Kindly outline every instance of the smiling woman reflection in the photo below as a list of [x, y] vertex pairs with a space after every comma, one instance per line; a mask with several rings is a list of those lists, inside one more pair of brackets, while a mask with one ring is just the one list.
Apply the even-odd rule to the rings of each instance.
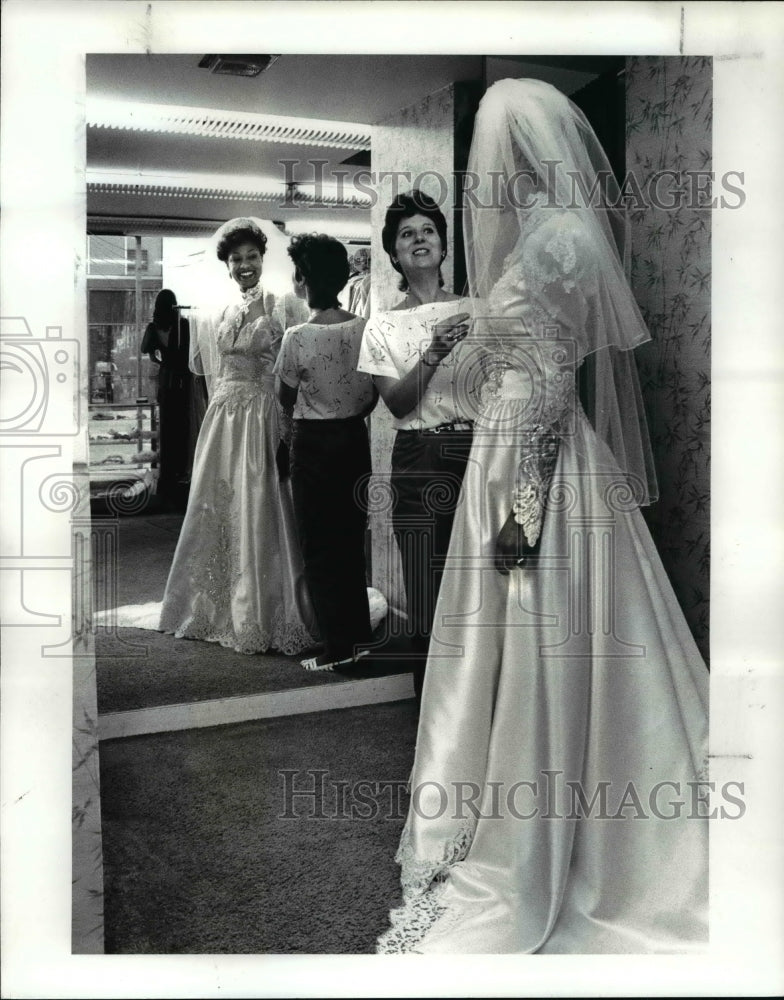
[[387, 210], [381, 241], [393, 267], [401, 276], [398, 288], [407, 294], [392, 310], [375, 313], [366, 325], [357, 368], [372, 375], [380, 395], [393, 415], [396, 434], [391, 461], [392, 523], [401, 558], [406, 595], [408, 635], [412, 645], [414, 685], [418, 700], [421, 695], [431, 624], [472, 435], [471, 411], [456, 389], [456, 376], [461, 367], [461, 343], [467, 335], [471, 303], [445, 290], [440, 268], [446, 256], [447, 223], [437, 204], [420, 190], [397, 196]]
[[265, 292], [260, 281], [267, 238], [252, 219], [234, 219], [216, 232], [216, 253], [241, 291], [243, 301], [224, 310], [210, 351], [202, 348], [200, 357], [214, 356], [216, 368], [209, 404], [198, 440], [188, 507], [166, 587], [159, 629], [183, 637], [209, 640], [244, 653], [263, 652], [271, 648], [292, 655], [313, 644], [315, 626], [303, 576], [301, 556], [296, 538], [289, 482], [280, 480], [276, 460], [282, 437], [282, 420], [274, 394], [273, 368], [283, 335], [274, 296]]

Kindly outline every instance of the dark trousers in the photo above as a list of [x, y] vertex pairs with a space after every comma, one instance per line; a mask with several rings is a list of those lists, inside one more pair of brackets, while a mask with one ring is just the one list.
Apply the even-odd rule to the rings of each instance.
[[472, 440], [471, 430], [442, 432], [398, 431], [392, 452], [391, 479], [393, 490], [393, 530], [400, 553], [407, 601], [407, 630], [414, 657], [412, 665], [417, 699], [421, 698], [432, 622], [450, 540], [453, 521]]
[[354, 654], [357, 646], [369, 644], [371, 636], [365, 562], [365, 538], [367, 518], [367, 482], [371, 469], [370, 451], [367, 431], [363, 417], [341, 420], [294, 420], [292, 441], [291, 476], [296, 523], [304, 561], [304, 571], [320, 633], [330, 660], [344, 659]]

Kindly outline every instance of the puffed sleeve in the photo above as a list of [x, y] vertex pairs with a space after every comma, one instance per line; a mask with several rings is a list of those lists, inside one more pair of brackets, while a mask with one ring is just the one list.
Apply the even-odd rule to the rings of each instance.
[[300, 377], [298, 365], [298, 355], [299, 327], [292, 327], [285, 332], [273, 370], [274, 374], [280, 377], [281, 381], [292, 388], [299, 387]]
[[265, 312], [268, 318], [268, 334], [273, 357], [277, 357], [283, 338], [285, 327], [285, 311], [282, 304], [282, 298], [270, 292], [265, 292], [263, 300]]
[[283, 327], [276, 318], [272, 317], [270, 321], [270, 341], [273, 354], [276, 358], [280, 349], [284, 335]]
[[[592, 287], [589, 273], [592, 263], [579, 221], [570, 213], [564, 213], [539, 226], [523, 246], [520, 263], [523, 286], [516, 304], [525, 314], [527, 368], [533, 380], [532, 404], [524, 422], [513, 503], [514, 518], [522, 527], [528, 544], [534, 546], [540, 537], [549, 485], [556, 466], [561, 439], [570, 429], [576, 401], [576, 369], [583, 355], [581, 340], [589, 308], [584, 289]], [[507, 300], [515, 304], [514, 294]]]

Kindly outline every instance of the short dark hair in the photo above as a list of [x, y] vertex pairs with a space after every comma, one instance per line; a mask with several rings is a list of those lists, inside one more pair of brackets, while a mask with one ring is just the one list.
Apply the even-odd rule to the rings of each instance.
[[350, 272], [347, 251], [341, 242], [327, 235], [314, 233], [293, 236], [287, 249], [288, 254], [295, 266], [295, 274], [298, 280], [304, 280], [307, 289], [308, 303], [311, 308], [322, 309], [332, 308], [340, 305], [337, 296], [347, 283]]
[[[399, 264], [394, 258], [394, 249], [400, 224], [405, 220], [416, 215], [422, 215], [430, 219], [435, 226], [442, 245], [442, 250], [446, 253], [447, 237], [447, 222], [437, 203], [417, 188], [409, 192], [398, 195], [388, 207], [382, 232], [382, 245], [389, 257], [393, 268], [401, 274], [399, 289], [405, 292], [408, 288], [408, 282]], [[439, 285], [443, 287], [443, 280], [439, 270]]]
[[267, 238], [258, 225], [252, 220], [248, 218], [238, 218], [225, 223], [217, 233], [218, 240], [216, 250], [216, 255], [219, 260], [225, 263], [233, 250], [243, 243], [250, 243], [256, 246], [263, 258], [266, 251]]

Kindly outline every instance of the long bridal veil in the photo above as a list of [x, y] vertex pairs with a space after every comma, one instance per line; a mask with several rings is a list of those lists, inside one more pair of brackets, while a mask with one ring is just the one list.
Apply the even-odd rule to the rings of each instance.
[[[583, 268], [579, 290], [564, 283], [531, 282], [530, 293], [539, 297], [543, 314], [557, 320], [569, 311], [569, 296], [578, 292], [592, 303], [591, 311], [574, 340], [577, 362], [584, 361], [582, 375], [583, 404], [599, 439], [607, 445], [627, 479], [638, 505], [655, 502], [658, 492], [646, 419], [632, 350], [651, 339], [627, 279], [630, 250], [630, 230], [620, 191], [607, 157], [584, 114], [558, 90], [543, 81], [507, 79], [492, 85], [484, 96], [477, 116], [467, 170], [474, 186], [466, 201], [464, 214], [466, 261], [470, 293], [483, 300], [489, 295], [524, 236], [540, 222], [567, 213], [581, 232], [581, 241], [590, 267]], [[568, 251], [555, 242], [530, 255], [530, 264], [547, 266], [548, 260]], [[547, 331], [532, 331], [541, 338]]]

